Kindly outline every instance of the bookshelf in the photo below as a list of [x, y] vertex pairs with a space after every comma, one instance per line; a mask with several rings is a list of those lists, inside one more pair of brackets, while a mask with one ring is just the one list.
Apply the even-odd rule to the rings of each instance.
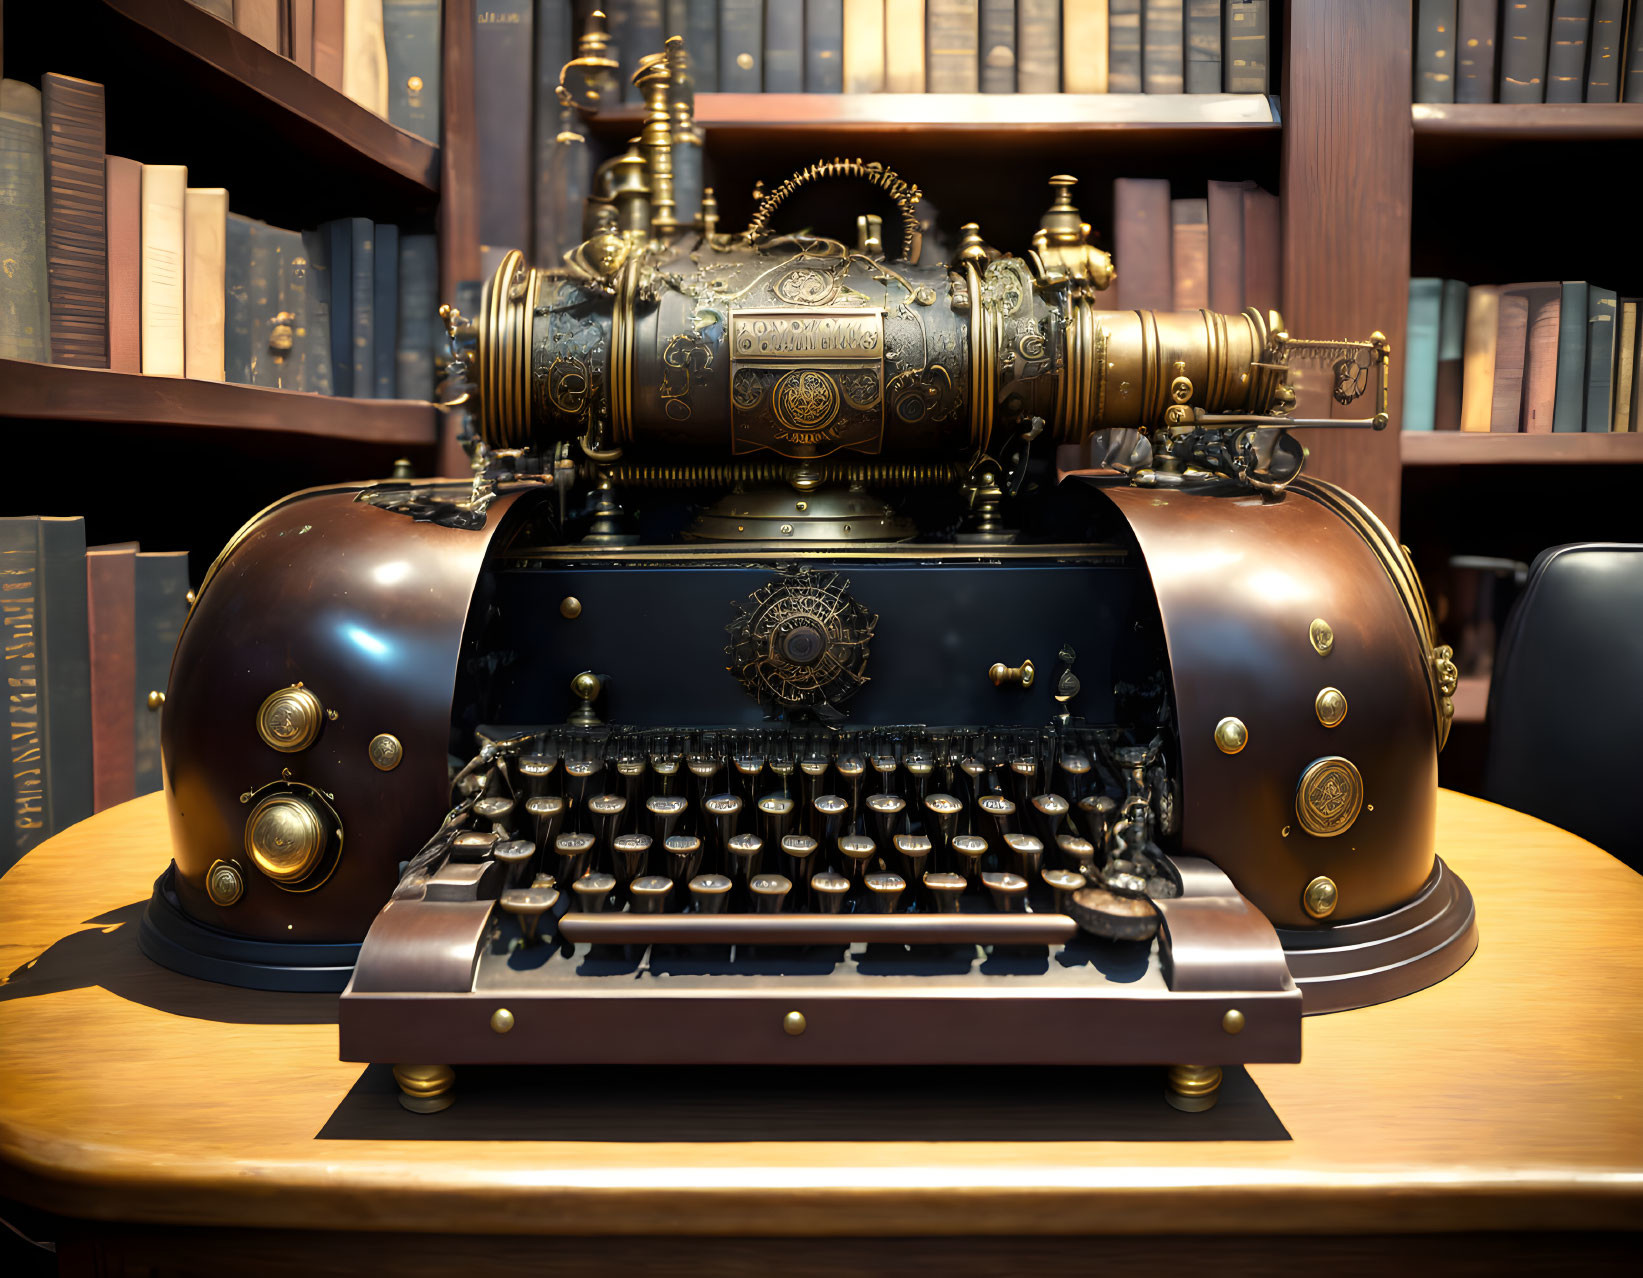
[[1576, 140], [1631, 141], [1643, 140], [1643, 104], [1553, 103], [1529, 104], [1476, 103], [1466, 104], [1413, 104], [1411, 108], [1412, 124], [1418, 154], [1423, 160], [1455, 142], [1500, 141], [1515, 143], [1544, 143]]
[[1590, 465], [1643, 464], [1643, 433], [1555, 433], [1539, 434], [1436, 431], [1431, 432], [1405, 432], [1400, 435], [1401, 460], [1405, 467], [1504, 465], [1532, 466], [1585, 464]]

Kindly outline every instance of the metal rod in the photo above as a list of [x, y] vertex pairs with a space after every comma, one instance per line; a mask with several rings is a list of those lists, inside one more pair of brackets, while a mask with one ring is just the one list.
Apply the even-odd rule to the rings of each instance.
[[638, 915], [630, 914], [565, 915], [558, 923], [558, 933], [563, 940], [596, 944], [696, 944], [823, 945], [861, 943], [1047, 945], [1067, 942], [1079, 932], [1076, 922], [1066, 914], [1038, 914], [840, 915], [802, 914]]

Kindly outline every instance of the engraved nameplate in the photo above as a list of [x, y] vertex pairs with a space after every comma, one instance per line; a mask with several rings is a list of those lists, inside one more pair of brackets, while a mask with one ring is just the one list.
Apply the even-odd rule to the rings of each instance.
[[884, 314], [878, 310], [825, 309], [733, 310], [729, 318], [732, 444], [735, 454], [767, 449], [792, 458], [822, 457], [845, 448], [876, 454], [882, 447], [884, 387]]

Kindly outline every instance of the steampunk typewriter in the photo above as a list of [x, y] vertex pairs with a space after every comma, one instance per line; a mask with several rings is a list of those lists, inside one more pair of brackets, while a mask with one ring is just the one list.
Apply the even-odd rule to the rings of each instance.
[[[1456, 677], [1406, 553], [1360, 501], [1308, 475], [1292, 429], [1386, 426], [1388, 343], [1293, 339], [1275, 315], [1104, 311], [1096, 299], [1115, 277], [1060, 176], [1025, 255], [996, 251], [971, 224], [948, 261], [922, 251], [917, 189], [884, 166], [842, 159], [800, 172], [763, 195], [746, 231], [725, 234], [701, 183], [681, 44], [640, 65], [648, 116], [633, 148], [591, 173], [583, 237], [551, 268], [502, 259], [473, 318], [445, 311], [472, 435], [473, 477], [307, 490], [265, 509], [228, 544], [203, 583], [171, 672], [163, 744], [175, 856], [146, 911], [141, 942], [155, 960], [210, 979], [278, 989], [340, 989], [341, 1056], [392, 1065], [409, 1109], [450, 1104], [455, 1066], [488, 1062], [1160, 1064], [1179, 1108], [1208, 1108], [1225, 1064], [1299, 1060], [1301, 1016], [1405, 995], [1460, 967], [1476, 944], [1470, 895], [1434, 854], [1435, 775]], [[780, 228], [783, 206], [803, 187], [855, 182], [890, 214], [861, 213], [854, 241]], [[1361, 421], [1297, 419], [1288, 373], [1301, 360], [1329, 369], [1338, 402], [1375, 401]], [[565, 72], [567, 115], [597, 100], [612, 66], [595, 44]]]

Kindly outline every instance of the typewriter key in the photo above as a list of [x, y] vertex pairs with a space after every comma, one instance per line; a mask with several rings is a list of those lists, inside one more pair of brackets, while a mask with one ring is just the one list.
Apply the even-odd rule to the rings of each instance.
[[826, 757], [801, 759], [799, 766], [800, 776], [800, 801], [807, 810], [812, 806], [816, 798], [823, 793], [830, 763]]
[[562, 829], [566, 808], [566, 801], [560, 796], [535, 796], [525, 801], [526, 823], [531, 832], [533, 839], [540, 848], [551, 848]]
[[620, 827], [629, 801], [621, 794], [603, 794], [588, 800], [587, 809], [591, 830], [600, 849], [608, 850]]
[[846, 821], [846, 833], [854, 833], [857, 828], [861, 810], [861, 801], [866, 765], [865, 761], [860, 755], [848, 754], [838, 758], [835, 767], [839, 777], [841, 794], [849, 805], [849, 814]]
[[830, 847], [845, 832], [844, 827], [849, 814], [849, 803], [841, 796], [826, 794], [815, 797], [811, 804], [812, 834], [823, 847]]
[[642, 756], [627, 756], [616, 760], [615, 770], [619, 779], [617, 789], [628, 805], [627, 823], [632, 822], [644, 798], [644, 781], [648, 765]]
[[661, 914], [668, 909], [673, 890], [673, 883], [669, 878], [659, 875], [648, 875], [635, 878], [628, 887], [632, 911], [637, 914]]
[[541, 918], [557, 904], [560, 894], [555, 888], [512, 888], [504, 891], [500, 896], [499, 903], [503, 911], [517, 918], [527, 946], [535, 943]]
[[763, 842], [756, 834], [737, 834], [727, 840], [726, 849], [728, 855], [730, 877], [739, 882], [746, 883], [759, 874], [762, 860]]
[[611, 842], [611, 859], [612, 871], [619, 883], [627, 883], [646, 874], [649, 853], [652, 843], [650, 836], [643, 834], [625, 834], [616, 836]]
[[1093, 766], [1089, 756], [1078, 752], [1069, 752], [1061, 755], [1058, 765], [1060, 776], [1058, 787], [1071, 804], [1076, 804], [1083, 795]]
[[688, 801], [683, 796], [654, 795], [647, 800], [645, 805], [648, 823], [648, 833], [655, 843], [662, 844], [675, 830], [688, 805]]
[[529, 877], [529, 866], [536, 853], [536, 845], [529, 840], [521, 839], [499, 842], [492, 848], [492, 856], [504, 866], [506, 885], [510, 887], [522, 886]]
[[1063, 866], [1084, 875], [1088, 880], [1097, 874], [1096, 864], [1097, 856], [1094, 845], [1088, 840], [1077, 836], [1063, 834], [1057, 840], [1057, 846]]
[[595, 839], [591, 834], [567, 833], [559, 835], [553, 846], [555, 857], [555, 876], [557, 883], [572, 884], [589, 870], [595, 847]]
[[879, 848], [888, 849], [895, 834], [901, 826], [906, 806], [905, 801], [895, 794], [881, 792], [868, 796], [866, 804], [870, 829]]
[[473, 807], [473, 813], [478, 818], [489, 822], [493, 831], [506, 838], [513, 815], [515, 806], [512, 799], [501, 796], [483, 797], [476, 801]]
[[803, 834], [790, 834], [783, 837], [780, 842], [781, 863], [782, 871], [794, 884], [806, 884], [814, 871], [818, 844], [811, 836]]
[[906, 885], [905, 881], [900, 875], [889, 873], [868, 874], [864, 881], [872, 911], [881, 914], [893, 913]]
[[533, 754], [518, 757], [511, 766], [517, 796], [522, 796], [526, 801], [550, 794], [557, 781], [557, 760], [553, 755]]
[[650, 756], [651, 770], [655, 780], [655, 787], [658, 794], [664, 796], [673, 796], [679, 794], [681, 787], [680, 771], [681, 757], [677, 755], [655, 754]]
[[828, 871], [813, 875], [810, 881], [811, 898], [817, 912], [828, 914], [841, 913], [851, 887], [850, 880], [841, 875]]
[[583, 876], [571, 884], [572, 899], [577, 910], [582, 913], [600, 913], [608, 909], [617, 884], [614, 876], [604, 873], [591, 873]]
[[1087, 795], [1078, 802], [1076, 824], [1087, 839], [1100, 851], [1106, 847], [1108, 830], [1116, 807], [1115, 801], [1104, 795]]
[[843, 873], [850, 882], [859, 884], [871, 870], [876, 857], [876, 845], [870, 837], [857, 835], [846, 835], [839, 838], [836, 845]]
[[1051, 889], [1055, 912], [1067, 914], [1073, 893], [1087, 886], [1087, 880], [1083, 874], [1073, 871], [1057, 869], [1046, 869], [1041, 872], [1042, 881]]
[[1054, 844], [1060, 832], [1062, 824], [1070, 809], [1069, 801], [1057, 794], [1048, 793], [1036, 796], [1032, 799], [1028, 810], [1031, 830], [1047, 847]]
[[924, 885], [938, 913], [959, 913], [960, 900], [967, 886], [963, 877], [957, 874], [941, 872], [927, 872], [923, 877]]
[[791, 881], [782, 874], [757, 874], [748, 881], [754, 912], [768, 914], [779, 913], [792, 887]]
[[470, 862], [482, 860], [489, 856], [493, 848], [502, 840], [495, 831], [461, 830], [451, 838], [450, 849], [451, 860]]
[[680, 889], [697, 875], [700, 869], [703, 853], [703, 842], [698, 836], [674, 834], [665, 840], [663, 846], [666, 867], [665, 873]]
[[728, 877], [718, 874], [701, 874], [690, 879], [688, 886], [691, 901], [699, 914], [716, 914], [724, 912], [729, 901], [732, 883]]
[[757, 806], [759, 835], [767, 845], [776, 846], [783, 836], [791, 832], [796, 805], [794, 800], [782, 794], [769, 794], [759, 799]]
[[694, 784], [696, 801], [700, 804], [716, 791], [716, 779], [723, 770], [724, 764], [722, 757], [714, 754], [697, 753], [687, 756], [686, 765]]
[[745, 803], [753, 803], [758, 792], [760, 779], [764, 766], [764, 756], [755, 754], [744, 754], [736, 757], [734, 761], [735, 784], [734, 791], [742, 797]]
[[977, 804], [981, 819], [980, 831], [996, 845], [1001, 844], [1005, 835], [1014, 831], [1018, 805], [1000, 793], [981, 796]]
[[1147, 941], [1157, 934], [1160, 919], [1153, 904], [1143, 897], [1121, 897], [1092, 884], [1072, 893], [1067, 911], [1083, 930], [1099, 937], [1115, 940]]
[[929, 839], [921, 835], [900, 834], [893, 837], [892, 844], [899, 873], [908, 883], [919, 883], [931, 856], [932, 845]]
[[1024, 911], [1028, 884], [1027, 880], [1018, 874], [990, 872], [982, 875], [982, 881], [992, 899], [995, 909], [1001, 913], [1015, 913]]
[[946, 864], [948, 844], [957, 833], [963, 813], [963, 804], [954, 796], [943, 793], [934, 793], [926, 796], [923, 805], [925, 813], [925, 833], [931, 840], [937, 863]]
[[705, 826], [711, 838], [712, 846], [719, 858], [728, 864], [726, 859], [729, 841], [735, 836], [743, 807], [743, 800], [735, 794], [720, 794], [704, 799], [701, 806]]
[[1037, 877], [1042, 866], [1044, 854], [1044, 843], [1032, 835], [1014, 833], [1004, 836], [1004, 849], [1012, 871], [1030, 882]]
[[950, 844], [954, 867], [957, 873], [967, 881], [974, 882], [981, 871], [981, 864], [988, 847], [987, 840], [977, 835], [960, 835], [954, 837]]
[[1007, 776], [1010, 797], [1019, 809], [1025, 809], [1038, 788], [1039, 771], [1037, 759], [1030, 756], [1019, 756], [1010, 760]]
[[898, 774], [898, 764], [894, 755], [874, 755], [870, 762], [877, 794], [899, 795]]
[[934, 771], [934, 762], [928, 755], [914, 754], [907, 757], [904, 762], [907, 800], [915, 812], [921, 808], [929, 791]]
[[573, 810], [579, 810], [590, 795], [599, 793], [598, 785], [604, 769], [604, 763], [601, 759], [566, 761], [564, 765], [565, 791]]

